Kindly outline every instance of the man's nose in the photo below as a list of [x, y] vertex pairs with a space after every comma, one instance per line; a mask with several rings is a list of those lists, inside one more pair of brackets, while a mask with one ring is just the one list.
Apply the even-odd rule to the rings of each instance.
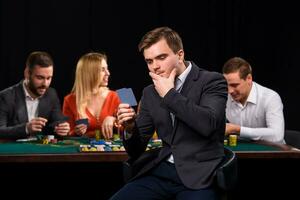
[[156, 62], [154, 61], [153, 63], [153, 67], [154, 71], [155, 71], [160, 68], [160, 65]]
[[51, 82], [51, 80], [44, 79], [42, 83], [43, 86], [49, 86]]

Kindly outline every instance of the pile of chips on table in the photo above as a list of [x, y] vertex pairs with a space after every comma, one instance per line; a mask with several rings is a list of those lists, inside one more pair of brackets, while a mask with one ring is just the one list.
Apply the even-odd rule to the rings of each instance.
[[[97, 140], [91, 140], [89, 144], [80, 145], [80, 151], [83, 152], [92, 152], [115, 151], [125, 151], [125, 149], [122, 143], [122, 140], [107, 141], [103, 140], [95, 141]], [[161, 147], [161, 140], [157, 139], [158, 140], [150, 140], [150, 141], [147, 146], [147, 149], [145, 150], [150, 150], [152, 149]]]
[[161, 139], [151, 139], [148, 144], [147, 147], [146, 151], [147, 150], [149, 150], [162, 147], [162, 143]]
[[42, 144], [57, 143], [57, 140], [54, 135], [47, 135], [43, 136], [41, 140], [42, 140]]
[[121, 140], [113, 141], [107, 141], [103, 140], [95, 141], [97, 140], [92, 140], [91, 139], [90, 144], [80, 145], [80, 151], [83, 152], [97, 152], [102, 151], [100, 152], [107, 151], [125, 151], [125, 149], [123, 145]]

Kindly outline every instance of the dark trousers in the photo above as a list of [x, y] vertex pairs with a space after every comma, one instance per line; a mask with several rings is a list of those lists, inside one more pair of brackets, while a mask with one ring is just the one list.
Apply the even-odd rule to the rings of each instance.
[[212, 188], [203, 189], [197, 190], [192, 190], [185, 187], [182, 183], [177, 174], [174, 164], [165, 161], [162, 162], [153, 170], [147, 175], [135, 180], [128, 183], [115, 194], [110, 200], [125, 200], [129, 199], [144, 200], [163, 200], [167, 199], [186, 200], [217, 200], [218, 198], [217, 192]]

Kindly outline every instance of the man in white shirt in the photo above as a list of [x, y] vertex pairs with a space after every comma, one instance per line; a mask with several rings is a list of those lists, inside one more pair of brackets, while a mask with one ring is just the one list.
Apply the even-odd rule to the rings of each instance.
[[239, 57], [235, 57], [228, 60], [223, 67], [223, 74], [227, 80], [229, 96], [227, 102], [226, 117], [229, 122], [226, 125], [225, 135], [234, 134], [240, 135], [240, 137], [256, 140], [262, 140], [280, 143], [284, 143], [284, 126], [283, 105], [280, 96], [274, 91], [268, 88], [262, 86], [253, 81], [252, 76], [252, 70], [250, 64], [245, 60]]

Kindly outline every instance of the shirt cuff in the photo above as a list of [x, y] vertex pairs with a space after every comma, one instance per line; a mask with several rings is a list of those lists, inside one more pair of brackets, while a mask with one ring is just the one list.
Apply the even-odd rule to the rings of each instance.
[[26, 135], [30, 135], [27, 125], [27, 122], [25, 125], [25, 129]]
[[253, 128], [246, 127], [242, 127], [241, 125], [240, 133], [240, 137], [242, 137], [254, 140], [259, 140], [260, 138], [255, 136], [253, 132]]

